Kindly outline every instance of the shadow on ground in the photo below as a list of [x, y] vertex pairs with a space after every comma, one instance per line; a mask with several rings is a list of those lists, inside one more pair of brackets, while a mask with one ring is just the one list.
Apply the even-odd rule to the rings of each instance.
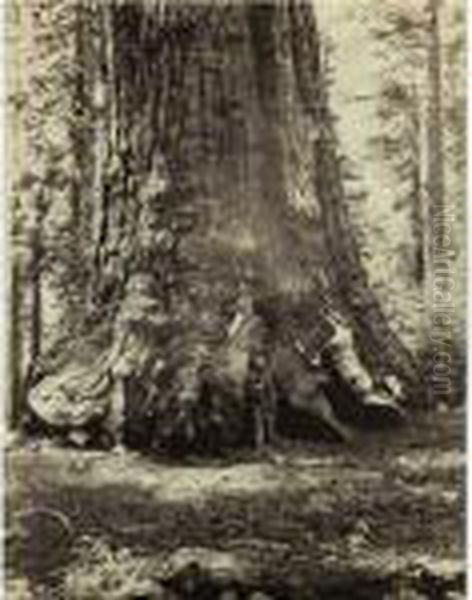
[[[48, 448], [17, 448], [7, 453], [8, 501], [8, 529], [7, 573], [11, 582], [29, 586], [35, 599], [102, 600], [165, 597], [149, 592], [103, 589], [104, 565], [113, 563], [122, 580], [128, 564], [139, 563], [139, 577], [131, 566], [138, 587], [150, 578], [171, 598], [219, 598], [231, 588], [236, 599], [264, 592], [268, 598], [355, 598], [450, 599], [462, 597], [464, 583], [462, 486], [463, 482], [463, 419], [460, 413], [431, 417], [419, 426], [412, 424], [402, 433], [367, 435], [350, 446], [285, 445], [260, 456], [248, 455], [212, 462], [189, 458], [186, 464], [159, 463], [135, 454], [119, 455]], [[175, 582], [188, 566], [200, 569], [210, 583], [205, 592], [177, 590]], [[226, 584], [216, 584], [214, 561], [226, 564]], [[101, 591], [78, 590], [89, 575]], [[52, 595], [55, 585], [70, 590]], [[11, 592], [11, 600], [29, 598]], [[90, 558], [98, 547], [101, 558]]]

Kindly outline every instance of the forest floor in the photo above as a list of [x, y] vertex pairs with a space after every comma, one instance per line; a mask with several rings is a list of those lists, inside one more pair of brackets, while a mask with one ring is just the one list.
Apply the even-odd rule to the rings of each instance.
[[[174, 563], [199, 562], [209, 569], [212, 561], [226, 564], [230, 579], [242, 581], [248, 590], [261, 588], [269, 598], [372, 599], [455, 599], [464, 597], [464, 416], [462, 410], [423, 418], [420, 424], [413, 422], [400, 431], [364, 434], [349, 446], [309, 446], [290, 443], [258, 455], [253, 454], [217, 460], [189, 459], [184, 463], [159, 462], [133, 453], [118, 454], [47, 448], [18, 448], [7, 451], [7, 530], [8, 534], [7, 573], [13, 586], [32, 586], [36, 591], [30, 596], [12, 591], [9, 600], [61, 598], [91, 600], [160, 598], [143, 592], [122, 593], [117, 589], [137, 576], [137, 564], [165, 585]], [[127, 576], [127, 582], [105, 583], [113, 563], [116, 567], [115, 580]], [[99, 591], [78, 591], [89, 576], [88, 586]], [[197, 593], [194, 598], [221, 597]], [[63, 590], [53, 594], [54, 586]]]

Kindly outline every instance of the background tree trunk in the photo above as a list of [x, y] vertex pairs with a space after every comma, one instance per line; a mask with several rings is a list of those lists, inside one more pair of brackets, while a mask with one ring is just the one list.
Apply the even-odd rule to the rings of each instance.
[[428, 16], [427, 29], [428, 38], [427, 59], [427, 84], [428, 88], [427, 109], [427, 121], [426, 194], [424, 211], [425, 215], [425, 232], [424, 241], [425, 267], [424, 304], [425, 312], [424, 325], [425, 347], [423, 368], [426, 387], [426, 400], [429, 406], [433, 406], [434, 400], [432, 396], [433, 390], [433, 343], [430, 338], [434, 325], [434, 303], [435, 245], [435, 217], [442, 215], [445, 208], [444, 154], [443, 141], [442, 98], [442, 66], [440, 28], [439, 22], [440, 0], [428, 0], [427, 5]]
[[43, 196], [45, 192], [42, 190], [38, 190], [35, 205], [35, 216], [33, 228], [31, 235], [31, 260], [30, 264], [31, 278], [31, 332], [29, 358], [29, 378], [34, 378], [38, 360], [41, 355], [42, 347], [43, 323], [43, 267], [44, 257], [43, 234], [44, 205]]
[[10, 293], [10, 324], [9, 335], [10, 339], [9, 350], [10, 379], [9, 380], [9, 401], [6, 407], [6, 421], [13, 426], [17, 426], [19, 424], [21, 417], [25, 412], [26, 404], [22, 367], [23, 363], [23, 350], [22, 343], [23, 337], [21, 313], [22, 299], [21, 262], [15, 256], [11, 268]]

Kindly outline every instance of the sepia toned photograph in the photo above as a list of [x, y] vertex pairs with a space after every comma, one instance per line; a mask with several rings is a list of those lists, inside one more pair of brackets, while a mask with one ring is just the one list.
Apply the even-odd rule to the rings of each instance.
[[466, 242], [466, 0], [8, 0], [5, 7], [7, 276], [8, 316], [5, 323], [8, 370], [4, 413], [5, 515], [3, 595], [8, 600], [466, 600], [465, 464], [467, 319]]

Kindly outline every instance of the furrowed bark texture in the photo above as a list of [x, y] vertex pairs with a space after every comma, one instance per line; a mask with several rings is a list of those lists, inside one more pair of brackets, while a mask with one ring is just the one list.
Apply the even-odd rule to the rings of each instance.
[[[141, 366], [133, 369], [130, 394], [149, 402], [158, 377], [159, 351], [164, 361], [176, 363], [167, 376], [168, 395], [176, 394], [187, 407], [195, 400], [196, 388], [211, 384], [207, 366], [223, 362], [217, 369], [220, 388], [227, 388], [229, 379], [241, 395], [252, 355], [266, 344], [254, 306], [275, 298], [279, 318], [302, 306], [311, 320], [321, 322], [333, 307], [342, 312], [351, 325], [358, 350], [375, 379], [392, 372], [408, 383], [414, 379], [415, 367], [410, 355], [390, 328], [369, 283], [351, 227], [344, 194], [337, 143], [319, 59], [319, 40], [312, 5], [292, 0], [288, 2], [105, 3], [96, 6], [100, 31], [90, 35], [100, 59], [90, 87], [93, 98], [104, 101], [95, 121], [89, 160], [94, 162], [91, 178], [94, 202], [94, 302], [114, 315], [115, 327], [130, 328], [134, 346], [141, 347]], [[141, 309], [148, 319], [159, 321], [160, 310], [167, 315], [151, 336], [151, 328], [137, 332], [135, 325]], [[294, 325], [296, 318], [286, 320], [292, 342], [309, 337], [311, 324]], [[175, 411], [175, 403], [161, 401], [161, 416], [167, 409]], [[162, 334], [164, 320], [175, 335]], [[187, 426], [184, 413], [174, 417]], [[86, 33], [81, 25], [81, 45]]]

